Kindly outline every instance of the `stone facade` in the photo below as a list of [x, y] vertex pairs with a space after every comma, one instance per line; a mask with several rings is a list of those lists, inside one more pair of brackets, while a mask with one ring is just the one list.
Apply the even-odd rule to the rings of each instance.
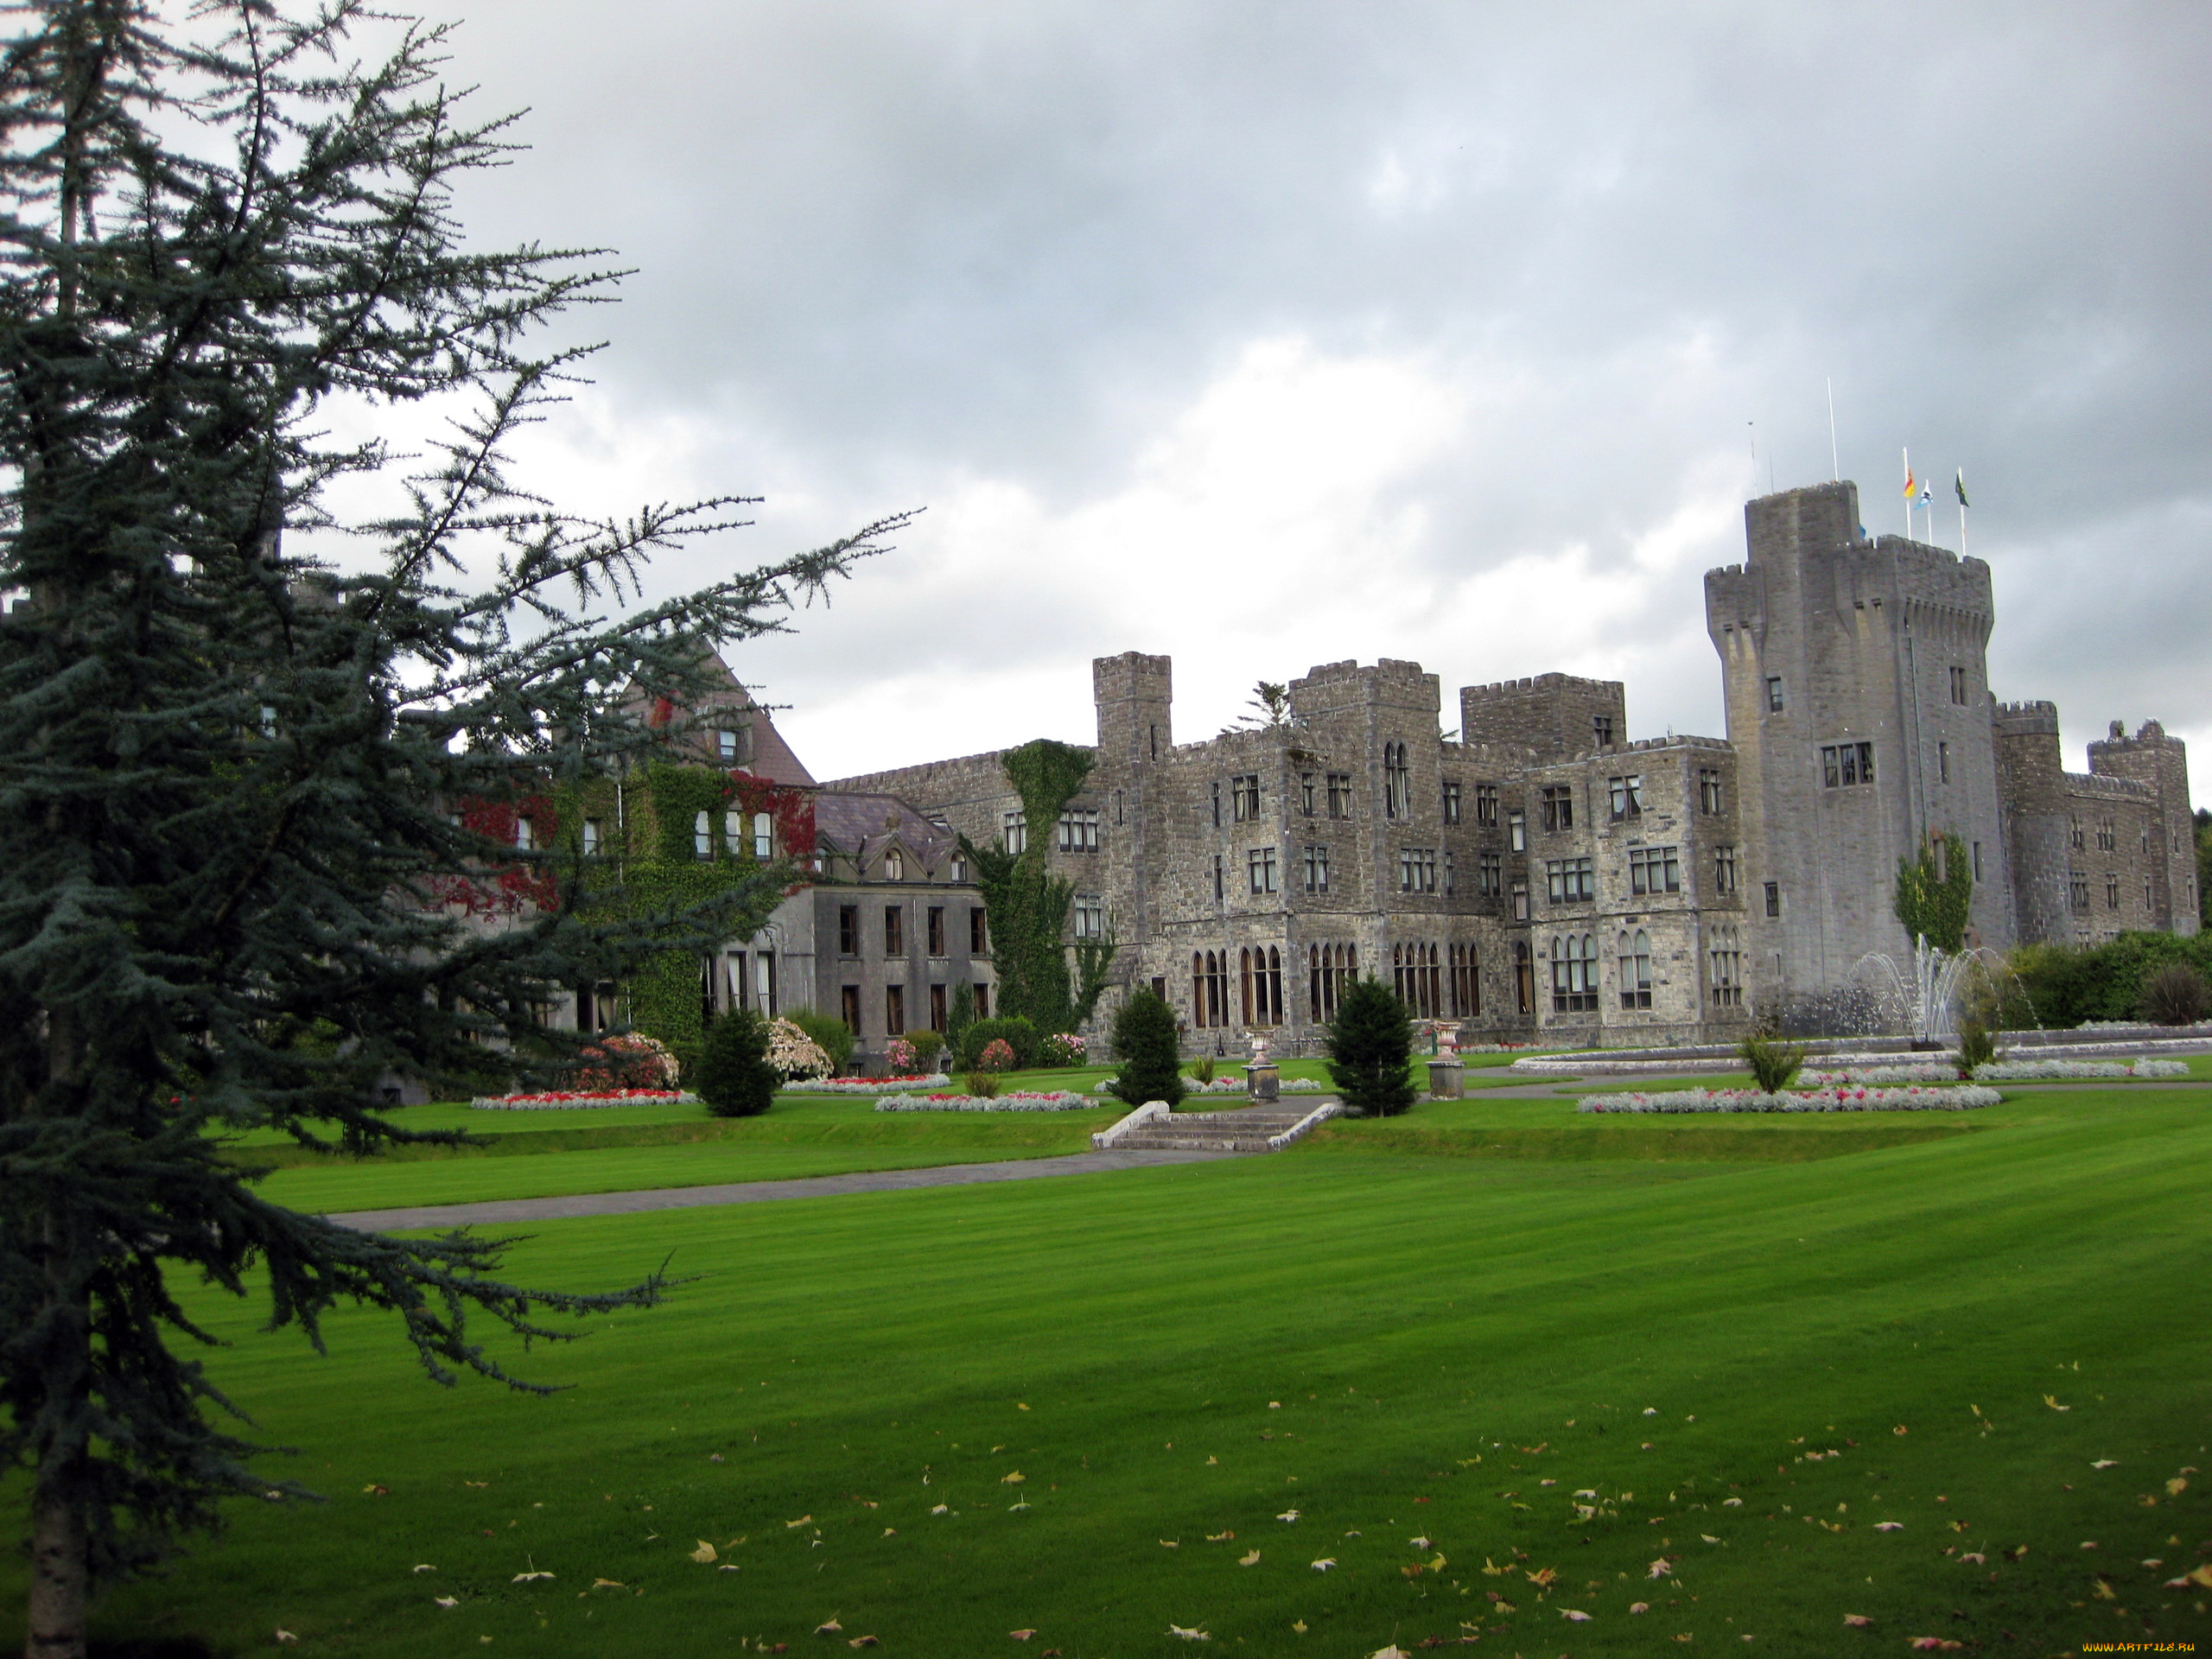
[[1727, 737], [1630, 741], [1622, 684], [1555, 674], [1461, 690], [1458, 738], [1440, 734], [1440, 680], [1408, 661], [1325, 664], [1292, 682], [1287, 721], [1177, 744], [1170, 659], [1131, 652], [1093, 662], [1096, 766], [1060, 825], [1029, 826], [995, 753], [842, 779], [824, 790], [892, 796], [974, 839], [1048, 835], [1052, 868], [1075, 886], [1078, 925], [1103, 919], [1120, 941], [1116, 982], [1150, 984], [1178, 1009], [1191, 1050], [1233, 1055], [1257, 1032], [1292, 1052], [1311, 1045], [1351, 976], [1382, 976], [1423, 1016], [1459, 1022], [1463, 1041], [1534, 1039], [1614, 1045], [1731, 1039], [1761, 1012], [1785, 1015], [1848, 989], [1866, 954], [1910, 950], [1891, 909], [1897, 865], [1931, 836], [1956, 836], [1976, 864], [1972, 938], [1986, 944], [2100, 938], [2125, 927], [2196, 931], [2196, 902], [2184, 747], [2153, 722], [2092, 746], [2088, 774], [2063, 772], [2052, 705], [1994, 702], [1985, 658], [1995, 614], [1989, 565], [1923, 544], [1864, 532], [1854, 485], [1835, 482], [1749, 502], [1746, 561], [1706, 576], [1707, 630], [1721, 661]]

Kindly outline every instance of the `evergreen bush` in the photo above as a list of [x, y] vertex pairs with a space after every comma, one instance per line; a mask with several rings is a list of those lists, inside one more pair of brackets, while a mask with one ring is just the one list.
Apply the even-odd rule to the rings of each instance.
[[1962, 1078], [1970, 1080], [1980, 1067], [1997, 1058], [1994, 1033], [1980, 1019], [1970, 1017], [1961, 1022], [1959, 1033], [1960, 1071]]
[[964, 1065], [969, 1052], [965, 1035], [976, 1019], [974, 994], [972, 985], [963, 980], [954, 986], [950, 1000], [944, 1033], [948, 1071]]
[[1326, 1035], [1330, 1073], [1346, 1104], [1375, 1116], [1402, 1114], [1413, 1103], [1416, 1095], [1409, 1076], [1413, 1039], [1409, 1013], [1395, 995], [1377, 978], [1370, 976], [1357, 982], [1341, 1002]]
[[945, 1048], [945, 1041], [943, 1036], [934, 1030], [909, 1031], [905, 1039], [912, 1051], [916, 1070], [925, 1074], [935, 1070], [940, 1055]]
[[1158, 1100], [1173, 1109], [1186, 1094], [1180, 1071], [1179, 1042], [1173, 1013], [1166, 1002], [1147, 988], [1134, 991], [1115, 1014], [1111, 1035], [1112, 1047], [1120, 1062], [1116, 1076], [1105, 1084], [1105, 1091], [1134, 1108]]
[[783, 1017], [803, 1031], [820, 1048], [830, 1062], [832, 1076], [842, 1075], [854, 1051], [856, 1039], [854, 1031], [843, 1020], [804, 1007], [788, 1011]]
[[691, 1084], [711, 1115], [720, 1117], [743, 1117], [762, 1114], [770, 1108], [782, 1073], [766, 1059], [772, 1035], [767, 1020], [753, 1008], [736, 1008], [721, 1013], [707, 1024]]
[[1786, 1088], [1803, 1063], [1808, 1051], [1803, 1046], [1783, 1042], [1765, 1034], [1756, 1034], [1744, 1039], [1738, 1049], [1752, 1074], [1758, 1089], [1763, 1093], [1774, 1094]]

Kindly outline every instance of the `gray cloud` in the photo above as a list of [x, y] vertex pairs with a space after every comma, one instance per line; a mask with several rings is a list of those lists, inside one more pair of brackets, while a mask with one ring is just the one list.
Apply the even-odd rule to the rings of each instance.
[[[527, 104], [529, 154], [465, 205], [484, 238], [608, 244], [639, 267], [620, 308], [581, 320], [609, 337], [592, 442], [615, 453], [599, 484], [652, 493], [736, 486], [772, 496], [745, 556], [921, 501], [936, 509], [904, 551], [793, 639], [761, 646], [742, 669], [788, 702], [812, 763], [827, 772], [1053, 730], [1080, 737], [1089, 654], [1132, 646], [1176, 651], [1194, 729], [1230, 717], [1236, 685], [1327, 657], [1424, 654], [1451, 683], [1560, 666], [1627, 675], [1637, 727], [1718, 728], [1717, 672], [1700, 633], [1697, 570], [1741, 556], [1732, 494], [1827, 476], [1827, 377], [1834, 377], [1843, 471], [1860, 480], [1872, 528], [1899, 529], [1898, 446], [1942, 481], [1963, 464], [1977, 504], [1972, 549], [1996, 566], [2000, 614], [1992, 665], [2000, 693], [2057, 696], [2075, 744], [2114, 716], [2150, 716], [2212, 745], [2212, 673], [2205, 667], [2209, 212], [2212, 16], [2176, 6], [1673, 6], [747, 4], [477, 1], [458, 39], [455, 79], [482, 83], [486, 108]], [[1302, 520], [1346, 538], [1338, 560], [1267, 512], [1203, 412], [1254, 384], [1305, 431], [1331, 411], [1331, 365], [1388, 365], [1432, 412], [1306, 505]], [[1273, 569], [1344, 616], [1341, 633], [1316, 633], [1271, 591], [1237, 605]], [[1255, 383], [1252, 352], [1291, 341], [1323, 368]], [[1200, 575], [1203, 606], [1128, 588]], [[1357, 589], [1386, 579], [1408, 597], [1397, 608]]]

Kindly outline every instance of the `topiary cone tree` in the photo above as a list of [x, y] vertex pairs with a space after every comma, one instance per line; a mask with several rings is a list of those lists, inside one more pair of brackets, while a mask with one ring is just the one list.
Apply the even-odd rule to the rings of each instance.
[[1111, 1038], [1120, 1065], [1116, 1076], [1106, 1084], [1106, 1091], [1133, 1107], [1160, 1100], [1173, 1109], [1186, 1092], [1180, 1071], [1179, 1047], [1173, 1011], [1164, 1001], [1147, 988], [1138, 988], [1116, 1013]]
[[1416, 1096], [1408, 1072], [1414, 1037], [1408, 1009], [1393, 992], [1371, 976], [1357, 982], [1340, 1003], [1335, 1018], [1327, 1027], [1328, 1068], [1346, 1104], [1374, 1116], [1392, 1116], [1406, 1112]]
[[736, 1008], [721, 1014], [707, 1023], [692, 1087], [712, 1115], [723, 1118], [758, 1116], [768, 1110], [783, 1075], [767, 1058], [772, 1036], [768, 1020], [754, 1008]]

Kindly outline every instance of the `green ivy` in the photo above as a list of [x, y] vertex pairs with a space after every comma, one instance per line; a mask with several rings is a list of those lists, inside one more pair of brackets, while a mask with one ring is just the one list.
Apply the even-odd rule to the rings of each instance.
[[[1924, 841], [1916, 859], [1899, 860], [1894, 904], [1895, 913], [1911, 938], [1925, 938], [1931, 946], [1954, 955], [1961, 949], [1969, 918], [1974, 878], [1965, 842], [1953, 832]], [[1936, 842], [1942, 842], [1943, 874], [1939, 876]]]

